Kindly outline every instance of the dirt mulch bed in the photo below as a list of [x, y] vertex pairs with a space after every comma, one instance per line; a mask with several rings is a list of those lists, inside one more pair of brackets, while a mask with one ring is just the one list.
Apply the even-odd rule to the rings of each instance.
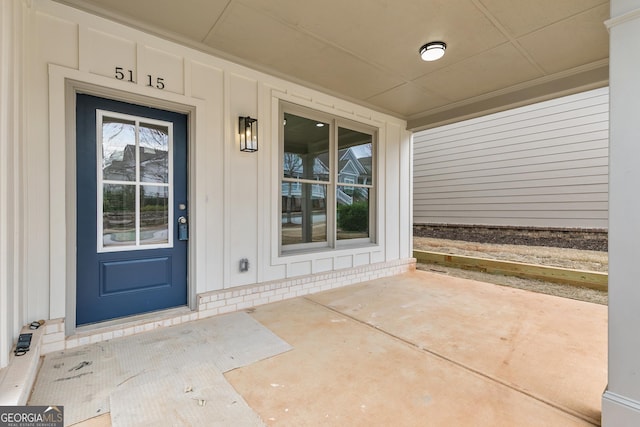
[[[491, 259], [502, 260], [591, 271], [608, 272], [608, 261], [606, 233], [583, 232], [575, 231], [571, 233], [551, 231], [546, 233], [539, 230], [512, 230], [501, 228], [485, 228], [478, 232], [471, 232], [469, 227], [454, 229], [448, 226], [434, 232], [434, 228], [417, 230], [417, 226], [414, 230], [414, 249]], [[444, 274], [507, 286], [600, 304], [607, 304], [607, 292], [574, 286], [555, 284], [546, 282], [458, 269], [431, 264], [419, 263], [417, 268]], [[538, 245], [544, 241], [547, 245]], [[428, 233], [428, 237], [420, 236]]]
[[539, 246], [585, 250], [600, 251], [606, 252], [608, 248], [608, 234], [606, 230], [578, 229], [548, 229], [477, 226], [458, 225], [454, 226], [438, 225], [420, 225], [414, 225], [414, 236], [483, 243], [531, 246]]

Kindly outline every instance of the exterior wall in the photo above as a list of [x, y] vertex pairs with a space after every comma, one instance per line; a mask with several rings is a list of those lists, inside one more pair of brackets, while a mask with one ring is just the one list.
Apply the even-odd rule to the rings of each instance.
[[634, 426], [640, 425], [640, 336], [637, 330], [640, 323], [640, 287], [638, 281], [637, 255], [640, 251], [640, 195], [636, 187], [640, 180], [640, 169], [638, 165], [640, 157], [640, 82], [637, 77], [640, 70], [640, 52], [637, 47], [640, 36], [640, 8], [636, 0], [611, 0], [611, 19], [607, 22], [610, 32], [610, 82], [611, 94], [610, 196], [609, 253], [609, 328], [608, 385], [603, 397], [603, 412], [602, 423], [603, 427]]
[[161, 318], [144, 316], [124, 324], [107, 325], [98, 329], [83, 331], [72, 336], [65, 336], [65, 327], [63, 318], [47, 322], [42, 341], [41, 352], [43, 354], [70, 349], [83, 345], [136, 334], [235, 311], [337, 288], [361, 282], [404, 273], [416, 267], [413, 261], [399, 260], [383, 263], [373, 264], [346, 270], [339, 270], [316, 275], [303, 276], [205, 293], [198, 295], [198, 308], [195, 312], [184, 309], [167, 310]]
[[464, 224], [571, 228], [606, 228], [608, 216], [608, 88], [601, 88], [433, 129], [417, 132], [414, 137], [414, 223], [419, 224]]
[[[73, 154], [73, 88], [99, 95], [122, 94], [124, 99], [152, 99], [154, 106], [185, 105], [192, 113], [193, 124], [190, 151], [190, 307], [197, 312], [201, 297], [223, 290], [275, 282], [286, 283], [296, 277], [322, 282], [323, 274], [347, 275], [367, 265], [381, 275], [398, 273], [398, 262], [407, 270], [411, 265], [411, 233], [410, 184], [411, 138], [404, 121], [365, 108], [109, 21], [48, 0], [24, 2], [28, 38], [24, 50], [28, 67], [26, 102], [28, 125], [20, 147], [25, 157], [25, 181], [14, 185], [24, 197], [24, 262], [29, 261], [19, 289], [27, 293], [26, 312], [2, 334], [15, 332], [26, 319], [67, 319], [67, 334], [74, 332], [69, 315], [74, 303], [75, 187], [75, 162]], [[278, 246], [279, 200], [278, 102], [284, 100], [378, 128], [377, 241], [371, 245], [281, 257]], [[248, 114], [259, 119], [260, 150], [256, 153], [241, 153], [238, 146], [237, 117]], [[137, 84], [115, 79], [115, 66], [133, 71]], [[147, 75], [164, 78], [164, 90], [145, 86]], [[238, 271], [238, 260], [248, 258], [251, 268], [246, 274]], [[359, 275], [361, 281], [371, 275]]]

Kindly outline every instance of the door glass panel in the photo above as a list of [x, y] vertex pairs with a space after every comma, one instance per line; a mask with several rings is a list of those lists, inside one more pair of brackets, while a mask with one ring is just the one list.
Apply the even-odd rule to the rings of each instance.
[[102, 168], [104, 180], [123, 181], [136, 181], [136, 126], [134, 121], [123, 119], [104, 116], [102, 122]]
[[173, 247], [173, 193], [171, 160], [172, 146], [172, 123], [98, 110], [100, 130], [98, 145], [101, 149], [101, 157], [97, 163], [103, 167], [98, 175], [98, 194], [102, 194], [102, 199], [97, 201], [100, 211], [98, 217], [98, 251], [117, 251], [169, 247]]
[[157, 244], [168, 243], [169, 223], [169, 200], [168, 187], [164, 186], [142, 185], [140, 193], [140, 244]]
[[142, 123], [139, 130], [140, 146], [140, 179], [142, 182], [167, 183], [169, 175], [169, 130], [167, 126], [157, 125]]
[[104, 247], [123, 246], [131, 245], [136, 243], [136, 185], [109, 184], [103, 184], [103, 225], [102, 229], [103, 233], [102, 239]]

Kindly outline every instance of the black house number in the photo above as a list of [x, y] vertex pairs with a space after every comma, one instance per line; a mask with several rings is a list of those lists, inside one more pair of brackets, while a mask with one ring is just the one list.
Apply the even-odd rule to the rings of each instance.
[[125, 80], [125, 77], [127, 77], [126, 81], [130, 82], [134, 82], [133, 77], [133, 71], [131, 70], [125, 70], [121, 67], [115, 67], [115, 78], [119, 80]]
[[151, 75], [147, 75], [147, 86], [154, 87], [158, 89], [165, 89], [164, 78], [160, 77], [155, 77], [155, 80]]
[[[122, 67], [115, 67], [115, 73], [114, 77], [118, 80], [122, 80], [135, 83], [133, 76], [133, 70], [126, 70]], [[164, 77], [155, 77], [151, 75], [147, 75], [147, 82], [146, 86], [153, 87], [161, 90], [165, 88]]]

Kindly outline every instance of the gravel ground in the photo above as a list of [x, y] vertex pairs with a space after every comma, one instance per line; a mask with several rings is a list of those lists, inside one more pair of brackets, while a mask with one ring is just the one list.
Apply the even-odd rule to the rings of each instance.
[[[537, 230], [511, 230], [502, 228], [480, 229], [443, 227], [434, 231], [435, 226], [428, 230], [415, 228], [414, 233], [414, 249], [492, 259], [512, 261], [590, 271], [608, 272], [608, 261], [606, 233], [581, 232], [541, 232]], [[607, 304], [607, 292], [573, 286], [465, 270], [430, 264], [419, 263], [417, 268], [449, 275], [507, 286], [600, 304]], [[541, 241], [547, 245], [540, 245]]]
[[530, 246], [538, 246], [600, 251], [606, 252], [608, 248], [608, 234], [605, 230], [555, 229], [541, 229], [523, 228], [519, 229], [506, 227], [467, 226], [414, 225], [414, 236], [473, 242]]

